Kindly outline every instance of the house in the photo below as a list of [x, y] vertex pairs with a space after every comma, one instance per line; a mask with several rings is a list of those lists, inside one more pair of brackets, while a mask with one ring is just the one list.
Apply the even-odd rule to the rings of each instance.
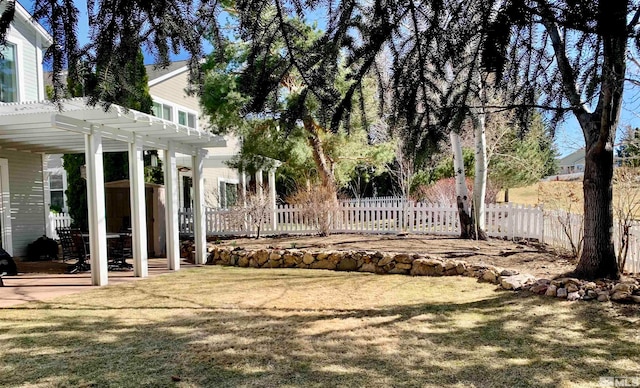
[[[153, 101], [153, 115], [168, 121], [203, 131], [209, 131], [209, 121], [202, 113], [197, 96], [189, 95], [185, 90], [188, 85], [189, 69], [186, 61], [175, 61], [166, 68], [157, 68], [153, 65], [146, 66], [149, 83], [149, 91]], [[240, 140], [232, 135], [224, 135], [226, 147], [210, 148], [204, 162], [204, 178], [205, 206], [209, 208], [227, 208], [238, 203], [246, 184], [246, 177], [236, 170], [228, 166], [227, 162], [240, 151]], [[66, 201], [67, 177], [61, 161], [62, 155], [47, 155], [45, 161], [45, 179], [49, 189], [46, 195], [46, 201], [52, 209], [64, 212], [68, 211]], [[193, 204], [192, 165], [189, 157], [178, 157], [179, 181], [179, 208], [191, 208]], [[258, 182], [261, 177], [255, 177]], [[273, 170], [267, 174], [274, 174]]]
[[206, 236], [204, 214], [204, 183], [203, 166], [208, 150], [228, 146], [223, 139], [203, 130], [113, 105], [107, 110], [100, 106], [89, 106], [83, 98], [61, 101], [61, 108], [45, 100], [42, 60], [44, 50], [52, 43], [51, 36], [39, 25], [31, 21], [29, 13], [16, 2], [16, 17], [7, 35], [8, 45], [2, 49], [4, 57], [0, 61], [0, 87], [2, 99], [0, 103], [0, 245], [13, 256], [24, 256], [28, 244], [45, 234], [49, 211], [46, 195], [49, 179], [45, 179], [46, 154], [84, 153], [87, 161], [86, 172], [89, 219], [89, 243], [91, 254], [91, 284], [96, 285], [108, 284], [104, 175], [102, 157], [104, 152], [128, 151], [130, 171], [131, 224], [132, 230], [134, 276], [145, 277], [148, 273], [143, 154], [144, 150], [160, 150], [167, 166], [165, 176], [166, 205], [164, 209], [168, 269], [179, 270], [178, 211], [179, 207], [177, 158], [190, 159], [193, 187], [196, 263], [204, 263], [206, 255]]
[[[149, 91], [153, 101], [153, 112], [155, 116], [195, 128], [209, 130], [209, 121], [202, 113], [197, 96], [189, 95], [185, 90], [189, 82], [189, 70], [187, 61], [177, 61], [172, 63], [166, 68], [160, 69], [151, 64], [146, 66], [147, 73], [149, 80]], [[204, 169], [205, 203], [208, 208], [227, 208], [237, 204], [240, 184], [243, 180], [240, 173], [235, 169], [229, 167], [226, 163], [240, 151], [240, 140], [234, 135], [224, 135], [227, 146], [210, 151], [204, 161]], [[192, 177], [190, 161], [186, 159], [178, 159], [180, 173], [179, 177], [180, 191], [180, 203], [183, 208], [191, 208], [191, 183]]]
[[[13, 147], [9, 147], [0, 140], [0, 241], [3, 248], [12, 255], [23, 255], [27, 244], [44, 234], [44, 193], [41, 189], [42, 179], [42, 153], [20, 152]], [[7, 45], [1, 48], [2, 58], [0, 62], [0, 105], [12, 104], [30, 101], [43, 100], [45, 96], [42, 63], [44, 52], [52, 42], [52, 38], [40, 25], [32, 23], [30, 14], [16, 1], [14, 20], [7, 34]], [[0, 128], [0, 133], [4, 139], [4, 132]]]
[[585, 148], [581, 148], [559, 159], [558, 162], [560, 170], [559, 175], [569, 174], [584, 173], [585, 159]]

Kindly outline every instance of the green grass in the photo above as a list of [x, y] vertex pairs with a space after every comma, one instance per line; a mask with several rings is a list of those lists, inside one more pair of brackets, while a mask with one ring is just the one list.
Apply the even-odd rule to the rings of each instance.
[[28, 304], [0, 311], [0, 385], [52, 387], [139, 387], [314, 386], [518, 387], [598, 386], [600, 376], [640, 376], [640, 343], [638, 310], [595, 303], [576, 303], [499, 291], [493, 286], [459, 277], [434, 278], [302, 270], [265, 270], [218, 267], [205, 267], [61, 298], [48, 303]]

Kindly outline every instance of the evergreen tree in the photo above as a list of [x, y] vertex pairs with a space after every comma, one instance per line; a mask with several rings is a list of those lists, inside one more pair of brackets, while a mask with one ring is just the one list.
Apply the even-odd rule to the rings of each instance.
[[640, 167], [640, 129], [628, 127], [622, 137], [621, 145], [617, 148], [617, 155], [622, 165], [630, 167]]

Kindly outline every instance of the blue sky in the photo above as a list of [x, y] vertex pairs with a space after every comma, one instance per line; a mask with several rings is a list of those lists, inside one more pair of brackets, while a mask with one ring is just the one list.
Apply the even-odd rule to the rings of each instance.
[[[556, 131], [555, 143], [561, 156], [566, 155], [584, 146], [584, 139], [578, 123], [573, 114], [566, 114], [564, 122], [560, 124]], [[625, 93], [618, 131], [618, 139], [622, 132], [622, 128], [628, 125], [634, 127], [640, 127], [640, 88], [627, 84], [625, 87]], [[78, 28], [78, 35], [80, 44], [85, 44], [88, 40], [88, 22], [86, 4], [86, 0], [76, 0], [75, 3], [80, 12], [80, 18]], [[20, 0], [20, 2], [28, 11], [32, 11], [33, 5], [33, 0]], [[153, 55], [144, 51], [145, 59], [145, 64], [154, 64]], [[185, 52], [171, 56], [172, 60], [181, 60], [189, 58]], [[208, 49], [205, 45], [205, 51]]]

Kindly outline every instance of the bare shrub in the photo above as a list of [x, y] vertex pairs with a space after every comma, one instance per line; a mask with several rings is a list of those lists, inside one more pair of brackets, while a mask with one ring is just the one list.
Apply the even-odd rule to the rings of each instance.
[[573, 257], [579, 258], [582, 250], [584, 234], [584, 218], [582, 215], [583, 201], [581, 184], [563, 185], [564, 191], [556, 189], [557, 187], [546, 185], [540, 185], [539, 190], [539, 196], [545, 199], [544, 203], [545, 208], [554, 210], [545, 210], [545, 217], [549, 217], [552, 221], [551, 228], [559, 226], [562, 233], [566, 238]]
[[616, 194], [613, 206], [614, 208], [614, 215], [617, 219], [618, 235], [618, 248], [616, 253], [620, 272], [624, 272], [624, 269], [628, 255], [630, 231], [632, 227], [638, 224], [635, 219], [640, 210], [640, 168], [632, 167], [620, 167], [615, 170], [614, 175], [614, 187]]
[[[416, 190], [414, 195], [418, 201], [443, 205], [455, 205], [457, 202], [455, 178], [445, 178], [439, 180], [431, 185], [427, 186], [421, 186]], [[487, 184], [485, 203], [495, 203], [495, 199], [499, 190], [490, 180]], [[473, 178], [466, 178], [466, 183], [470, 196], [472, 196], [473, 190]]]
[[247, 191], [245, 203], [240, 205], [231, 207], [227, 213], [229, 225], [238, 230], [245, 230], [248, 232], [254, 230], [256, 234], [256, 238], [259, 238], [263, 227], [269, 222], [273, 212], [272, 204], [270, 203], [269, 188], [263, 185], [263, 189], [250, 192]]
[[317, 229], [319, 234], [323, 236], [329, 235], [334, 218], [337, 212], [337, 199], [335, 191], [323, 185], [315, 185], [310, 187], [300, 188], [292, 195], [287, 198], [287, 202], [293, 205], [301, 210], [305, 224], [310, 228]]

